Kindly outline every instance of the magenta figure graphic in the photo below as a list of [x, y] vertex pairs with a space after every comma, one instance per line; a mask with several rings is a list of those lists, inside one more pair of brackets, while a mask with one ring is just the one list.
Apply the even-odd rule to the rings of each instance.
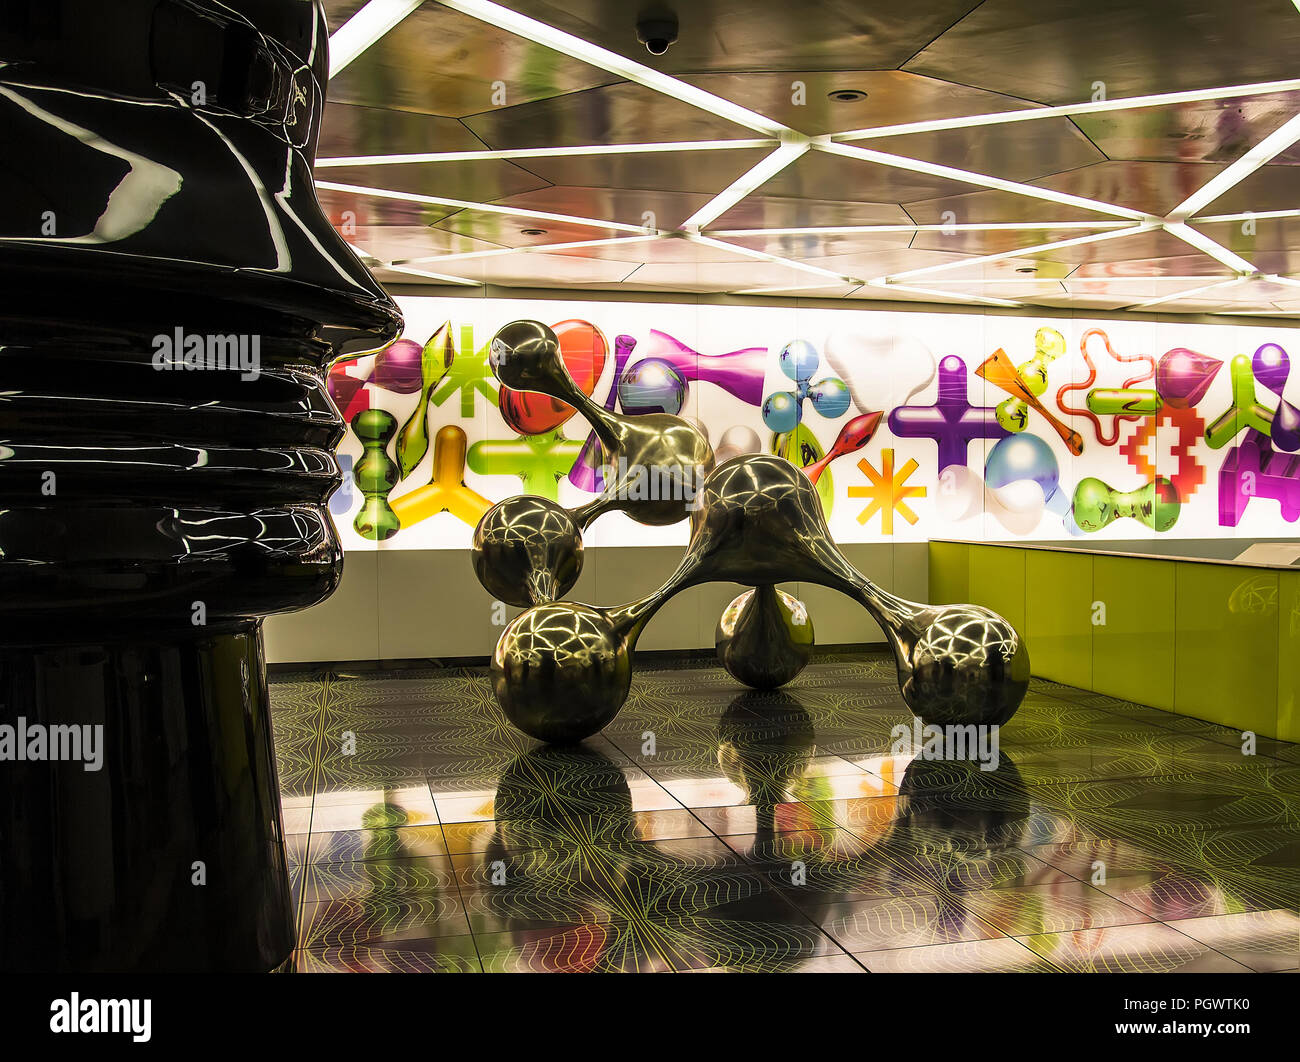
[[1234, 527], [1239, 524], [1247, 506], [1253, 498], [1266, 498], [1279, 502], [1281, 518], [1292, 523], [1300, 519], [1300, 456], [1277, 452], [1266, 435], [1252, 428], [1247, 428], [1243, 441], [1228, 452], [1219, 472], [1219, 522], [1221, 526]]
[[762, 401], [762, 391], [766, 367], [767, 347], [745, 348], [718, 355], [700, 354], [666, 333], [651, 329], [649, 337], [642, 348], [642, 355], [662, 359], [674, 367], [687, 382], [700, 381], [716, 385], [747, 404], [758, 406]]
[[1004, 439], [1011, 433], [997, 422], [995, 407], [976, 407], [967, 398], [967, 366], [957, 355], [947, 355], [940, 361], [938, 369], [938, 400], [931, 406], [901, 406], [891, 412], [888, 421], [889, 428], [897, 436], [907, 438], [931, 438], [938, 444], [938, 472], [952, 465], [966, 466], [968, 444], [975, 439]]

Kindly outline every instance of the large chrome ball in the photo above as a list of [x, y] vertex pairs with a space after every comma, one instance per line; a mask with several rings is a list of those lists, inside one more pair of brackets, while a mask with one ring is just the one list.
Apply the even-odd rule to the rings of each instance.
[[504, 500], [487, 511], [474, 529], [471, 551], [474, 568], [481, 585], [495, 598], [520, 608], [562, 599], [578, 580], [583, 566], [584, 550], [581, 532], [569, 512], [555, 502], [537, 496], [519, 495]]
[[627, 697], [632, 676], [631, 657], [626, 641], [601, 611], [580, 603], [558, 602], [532, 607], [514, 619], [504, 630], [495, 650], [490, 668], [496, 699], [509, 720], [522, 731], [544, 742], [575, 743], [597, 732], [615, 716]]
[[1027, 690], [1030, 674], [1029, 652], [1017, 631], [1004, 618], [980, 606], [954, 605], [943, 608], [918, 639], [910, 655], [910, 673], [903, 676], [902, 695], [909, 708], [925, 722], [940, 725], [958, 724], [999, 725], [1012, 718]]
[[789, 682], [801, 672], [810, 659], [815, 643], [812, 621], [803, 602], [769, 585], [765, 585], [744, 592], [732, 601], [723, 612], [715, 632], [715, 647], [720, 664], [738, 681], [757, 690], [773, 689]]

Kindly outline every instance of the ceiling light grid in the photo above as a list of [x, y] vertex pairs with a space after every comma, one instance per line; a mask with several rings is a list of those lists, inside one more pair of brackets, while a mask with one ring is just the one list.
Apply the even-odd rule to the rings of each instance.
[[[1201, 211], [1300, 140], [1300, 114], [1272, 132], [1162, 218], [1117, 204], [861, 146], [862, 141], [930, 132], [975, 128], [1300, 90], [1300, 78], [989, 113], [858, 129], [809, 137], [755, 111], [488, 0], [436, 0], [441, 5], [759, 133], [761, 138], [337, 157], [318, 160], [321, 169], [360, 165], [378, 166], [468, 161], [776, 148], [685, 220], [676, 232], [695, 242], [828, 278], [831, 283], [806, 286], [809, 291], [846, 285], [874, 287], [998, 306], [1019, 306], [1016, 302], [968, 293], [963, 294], [910, 284], [911, 278], [1162, 230], [1231, 269], [1237, 276], [1130, 306], [1137, 310], [1219, 289], [1260, 274], [1253, 264], [1190, 224], [1300, 217], [1300, 209], [1196, 217]], [[1097, 221], [825, 226], [707, 230], [708, 226], [811, 150], [1097, 213]], [[793, 259], [729, 242], [727, 238], [782, 236], [995, 231], [1065, 231], [1091, 229], [1088, 234], [896, 273], [865, 281]], [[578, 224], [637, 236], [440, 255], [389, 264], [399, 271], [462, 283], [478, 283], [414, 268], [423, 263], [450, 262], [524, 252], [545, 253], [613, 243], [637, 243], [667, 235], [623, 223], [496, 204], [443, 198], [318, 180], [321, 189], [519, 217]], [[371, 0], [331, 37], [331, 77], [420, 6], [421, 0]], [[788, 288], [754, 288], [747, 293], [797, 290]], [[932, 283], [975, 283], [934, 278]], [[1042, 279], [1025, 279], [1022, 283], [1047, 283]]]

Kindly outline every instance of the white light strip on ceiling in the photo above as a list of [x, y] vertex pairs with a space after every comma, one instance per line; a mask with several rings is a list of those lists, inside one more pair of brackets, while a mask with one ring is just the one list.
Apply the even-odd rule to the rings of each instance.
[[926, 282], [944, 287], [959, 287], [989, 285], [1013, 285], [1054, 284], [1059, 285], [1067, 283], [1068, 277], [998, 277], [996, 278], [966, 279], [952, 279], [934, 278]]
[[489, 149], [446, 152], [330, 157], [315, 160], [316, 169], [361, 165], [375, 166], [486, 160], [539, 159], [624, 154], [635, 154], [748, 149], [769, 149], [780, 145], [777, 139], [734, 139], [727, 140], [575, 146], [493, 150]]
[[1184, 290], [1133, 305], [1131, 309], [1142, 309], [1170, 302], [1184, 300], [1207, 292], [1242, 283], [1247, 278], [1241, 277], [1236, 277], [1228, 280], [1221, 280], [1211, 284]]
[[806, 141], [783, 144], [705, 204], [681, 225], [682, 230], [697, 230], [716, 219], [741, 200], [749, 195], [808, 151], [810, 145]]
[[480, 287], [481, 282], [464, 278], [442, 274], [425, 270], [398, 265], [390, 263], [382, 268], [396, 272], [433, 279], [450, 284]]
[[1282, 276], [1274, 274], [1262, 275], [1259, 279], [1268, 282], [1288, 286], [1300, 287], [1300, 279]]
[[968, 268], [982, 264], [1021, 258], [1036, 254], [1119, 238], [1123, 238], [1159, 229], [1158, 223], [1151, 222], [1116, 230], [1112, 230], [1064, 240], [1049, 242], [987, 255], [971, 257], [893, 274], [883, 279], [889, 282], [951, 270]]
[[1164, 225], [1165, 230], [1188, 244], [1240, 273], [1249, 274], [1256, 272], [1256, 266], [1183, 222], [1171, 222]]
[[367, 4], [359, 10], [329, 38], [329, 75], [331, 79], [422, 4], [423, 0], [370, 0]]
[[883, 290], [894, 290], [926, 295], [952, 301], [964, 301], [1003, 307], [1016, 308], [1023, 305], [1018, 302], [987, 296], [946, 292], [941, 290], [887, 282], [882, 279], [875, 281], [868, 281], [867, 286]]
[[778, 137], [792, 131], [776, 121], [580, 38], [487, 0], [436, 0], [442, 5], [515, 34], [522, 38], [584, 62], [770, 137]]
[[480, 203], [377, 188], [316, 180], [315, 186], [321, 189], [355, 194], [360, 196], [403, 201], [412, 203], [454, 207], [460, 210], [469, 210], [503, 215], [577, 224], [595, 228], [633, 233], [646, 234], [645, 227], [603, 220], [494, 204]]
[[1294, 217], [1300, 217], [1300, 209], [1281, 210], [1254, 212], [1248, 211], [1239, 213], [1189, 218], [1189, 223], [1201, 224], [1289, 218]]
[[1296, 115], [1218, 174], [1172, 211], [1168, 216], [1173, 219], [1186, 219], [1216, 200], [1267, 163], [1300, 140], [1300, 115]]
[[846, 144], [840, 144], [820, 138], [813, 141], [813, 147], [826, 152], [987, 188], [1009, 192], [1020, 195], [1139, 221], [1155, 220], [1149, 215], [1132, 209], [974, 172], [941, 165]]
[[658, 234], [645, 234], [637, 236], [575, 241], [550, 244], [538, 244], [499, 248], [470, 252], [458, 252], [403, 260], [399, 260], [403, 265], [471, 260], [520, 253], [552, 253], [570, 250], [601, 246], [629, 244], [661, 239]]
[[845, 281], [836, 282], [830, 281], [822, 284], [782, 286], [736, 289], [729, 294], [741, 295], [782, 294], [803, 291], [824, 291], [831, 288], [846, 286], [850, 287], [850, 291], [846, 295], [864, 285], [859, 283], [850, 285]]
[[1130, 221], [1099, 221], [1047, 222], [1037, 223], [897, 224], [720, 230], [710, 230], [707, 235], [718, 237], [750, 237], [800, 235], [835, 235], [937, 232], [944, 233], [994, 231], [1031, 231], [1120, 228], [1131, 227]]
[[860, 285], [865, 282], [858, 278], [846, 276], [837, 272], [739, 245], [727, 243], [708, 236], [688, 232], [685, 237], [694, 242], [728, 251], [743, 256], [830, 278], [851, 285]]
[[1252, 96], [1300, 89], [1300, 78], [1278, 81], [1149, 95], [1058, 106], [999, 112], [867, 128], [831, 134], [831, 139], [838, 141], [852, 141], [933, 131], [967, 128], [1147, 107]]
[[1068, 286], [1090, 284], [1124, 285], [1141, 284], [1148, 285], [1156, 283], [1192, 283], [1216, 280], [1236, 279], [1219, 276], [1199, 274], [1189, 275], [1101, 276], [1086, 276], [1082, 277], [1071, 275], [1060, 280]]

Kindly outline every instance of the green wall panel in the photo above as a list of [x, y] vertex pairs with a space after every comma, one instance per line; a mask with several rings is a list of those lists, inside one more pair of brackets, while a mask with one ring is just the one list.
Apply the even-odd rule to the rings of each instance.
[[1105, 622], [1093, 629], [1093, 690], [1170, 711], [1175, 705], [1175, 572], [1178, 565], [1172, 562], [1098, 555], [1093, 558], [1093, 601], [1105, 606]]
[[1025, 624], [1020, 630], [1028, 645], [1034, 674], [1085, 689], [1093, 688], [1093, 632], [1091, 604], [1093, 600], [1093, 555], [1026, 549], [1025, 554]]
[[936, 604], [963, 603], [970, 601], [970, 558], [971, 546], [965, 543], [931, 542], [929, 546], [929, 601]]
[[1175, 712], [1271, 736], [1277, 725], [1279, 628], [1278, 623], [1279, 572], [1221, 565], [1175, 562], [1177, 603], [1175, 661]]
[[970, 569], [969, 602], [984, 606], [1001, 615], [1022, 633], [1025, 628], [1025, 549], [974, 545], [970, 549]]
[[1275, 737], [1285, 741], [1300, 742], [1300, 572], [1280, 572], [1279, 577], [1279, 628], [1277, 726]]

